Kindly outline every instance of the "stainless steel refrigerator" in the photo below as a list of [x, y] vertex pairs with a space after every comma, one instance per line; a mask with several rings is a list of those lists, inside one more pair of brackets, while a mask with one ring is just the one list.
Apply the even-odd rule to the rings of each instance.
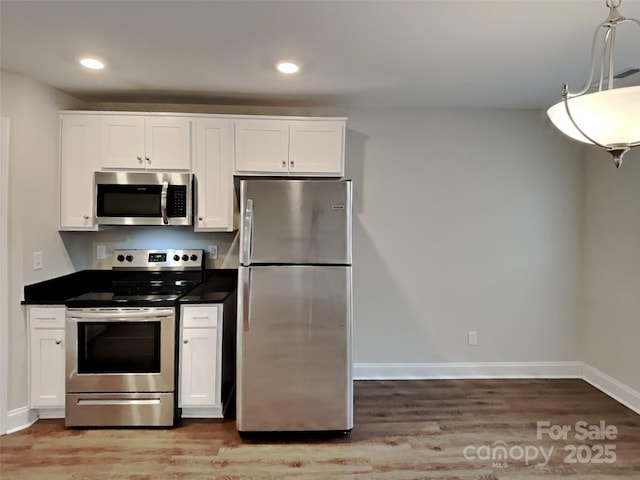
[[352, 182], [347, 180], [310, 180], [256, 179], [240, 181], [241, 214], [238, 301], [237, 427], [240, 432], [323, 431], [347, 431], [353, 428], [353, 382], [351, 344], [352, 330], [352, 237]]

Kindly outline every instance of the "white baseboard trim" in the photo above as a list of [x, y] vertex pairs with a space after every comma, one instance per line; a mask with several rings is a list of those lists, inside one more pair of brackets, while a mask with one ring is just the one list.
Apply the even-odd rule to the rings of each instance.
[[34, 424], [38, 419], [37, 412], [26, 407], [21, 407], [7, 412], [7, 434], [13, 433], [26, 428]]
[[56, 408], [41, 408], [37, 410], [37, 414], [38, 418], [43, 419], [58, 419], [65, 418], [65, 407], [58, 407]]
[[582, 378], [589, 383], [606, 394], [640, 415], [640, 393], [597, 369], [585, 363], [583, 369], [583, 374]]
[[582, 378], [583, 362], [482, 362], [478, 363], [431, 363], [425, 364], [403, 363], [354, 363], [354, 379], [359, 380], [441, 379], [469, 379], [514, 378]]
[[397, 380], [420, 379], [489, 379], [512, 378], [577, 378], [586, 381], [623, 405], [640, 414], [640, 393], [586, 363], [579, 362], [504, 362], [490, 363], [486, 362], [472, 363], [430, 363], [426, 364], [408, 363], [354, 363], [354, 379], [359, 380]]

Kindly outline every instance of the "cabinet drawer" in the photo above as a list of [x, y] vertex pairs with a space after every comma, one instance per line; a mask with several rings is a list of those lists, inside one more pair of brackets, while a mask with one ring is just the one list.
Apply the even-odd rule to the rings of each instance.
[[208, 305], [204, 306], [184, 306], [182, 312], [182, 328], [204, 328], [209, 327], [214, 328], [217, 326], [220, 307], [216, 305]]
[[65, 315], [66, 309], [63, 307], [30, 307], [29, 311], [29, 315], [31, 328], [42, 329], [60, 328], [64, 329], [65, 325]]

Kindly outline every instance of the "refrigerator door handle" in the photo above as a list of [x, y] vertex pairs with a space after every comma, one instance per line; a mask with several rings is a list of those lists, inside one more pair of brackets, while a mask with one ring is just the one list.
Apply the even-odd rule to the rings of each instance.
[[243, 252], [242, 258], [243, 264], [248, 265], [251, 263], [251, 241], [252, 233], [253, 211], [253, 199], [247, 199], [245, 209], [243, 221], [244, 225], [243, 232], [244, 235], [242, 244]]
[[250, 321], [250, 310], [251, 306], [250, 297], [250, 288], [251, 270], [242, 268], [240, 271], [239, 293], [241, 300], [242, 309], [242, 313], [243, 331], [249, 331]]

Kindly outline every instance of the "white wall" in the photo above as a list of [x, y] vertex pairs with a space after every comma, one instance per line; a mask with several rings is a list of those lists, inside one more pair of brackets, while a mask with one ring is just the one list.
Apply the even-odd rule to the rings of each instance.
[[[10, 119], [10, 149], [9, 153], [10, 169], [9, 216], [9, 316], [8, 326], [9, 342], [9, 370], [7, 406], [9, 411], [27, 406], [27, 342], [26, 325], [21, 305], [24, 285], [72, 272], [73, 267], [57, 231], [58, 215], [58, 148], [59, 143], [58, 110], [62, 108], [72, 108], [80, 105], [77, 101], [27, 77], [6, 72], [0, 72], [0, 115]], [[43, 251], [44, 269], [37, 271], [32, 271], [32, 255], [33, 251]]]
[[8, 203], [9, 181], [9, 137], [10, 123], [9, 119], [0, 116], [0, 435], [5, 434], [8, 428], [6, 424], [7, 418], [7, 396], [8, 348], [9, 343], [8, 332], [8, 288], [9, 282], [8, 269]]
[[587, 157], [584, 252], [584, 264], [581, 335], [581, 359], [608, 375], [640, 392], [640, 349], [638, 345], [640, 338], [640, 153], [637, 149], [627, 154], [620, 170], [616, 170], [608, 154], [596, 149], [589, 149]]
[[[542, 113], [534, 111], [437, 110], [348, 111], [350, 138], [347, 148], [347, 172], [355, 181], [354, 283], [355, 305], [354, 357], [356, 362], [390, 363], [550, 361], [577, 360], [577, 306], [579, 289], [583, 178], [578, 145], [557, 135]], [[467, 331], [478, 331], [479, 346], [467, 346]]]

